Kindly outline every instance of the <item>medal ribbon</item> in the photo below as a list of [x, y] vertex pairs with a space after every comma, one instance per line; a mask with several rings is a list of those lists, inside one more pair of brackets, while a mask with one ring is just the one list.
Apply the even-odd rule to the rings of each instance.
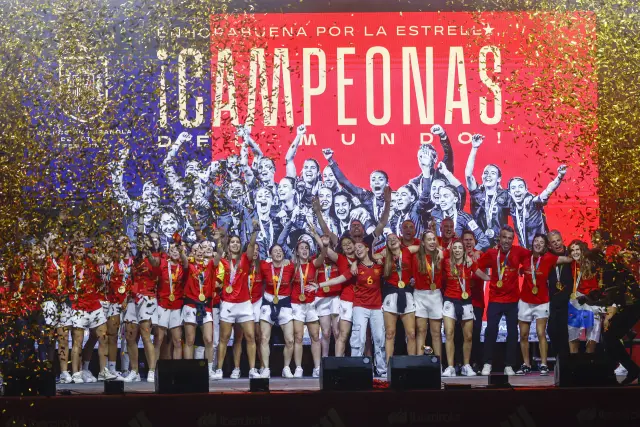
[[249, 292], [250, 294], [252, 293], [252, 289], [254, 282], [256, 268], [254, 263], [250, 276], [249, 274], [248, 279]]
[[577, 263], [575, 263], [574, 270], [574, 275], [573, 273], [574, 279], [573, 290], [573, 294], [576, 294], [581, 278], [581, 274], [582, 274]]
[[[454, 265], [455, 273], [463, 294], [466, 292], [466, 281], [464, 267], [464, 261], [461, 265], [461, 269], [460, 271], [456, 265]], [[462, 276], [459, 273], [461, 270]]]
[[236, 273], [237, 267], [234, 263], [233, 260], [230, 260], [230, 269], [231, 267], [230, 276], [230, 284], [233, 285]]
[[540, 263], [542, 257], [540, 256], [537, 261], [534, 268], [533, 256], [532, 254], [531, 259], [531, 269], [532, 279], [534, 287], [537, 286], [537, 280], [536, 273]]
[[435, 263], [433, 259], [433, 257], [431, 257], [431, 263], [428, 262], [429, 256], [427, 256], [427, 259], [426, 266], [430, 276], [431, 282], [433, 285], [435, 278]]
[[402, 282], [402, 252], [401, 250], [399, 257], [396, 261], [396, 270], [398, 277], [398, 283]]
[[[205, 277], [205, 275], [204, 268], [203, 270], [198, 272], [198, 276], [197, 276], [199, 284], [199, 292], [201, 295], [204, 294], [203, 289]], [[198, 270], [202, 267], [200, 264], [195, 264], [198, 265]]]
[[503, 262], [500, 262], [500, 249], [498, 249], [497, 260], [497, 269], [499, 281], [502, 281], [502, 278], [507, 265], [508, 265], [507, 262], [510, 251], [508, 252], [507, 253], [505, 257]]
[[[279, 295], [279, 291], [282, 281], [284, 266], [281, 266], [278, 278], [277, 285], [275, 283], [274, 286], [275, 296], [277, 297]], [[275, 276], [275, 272], [273, 264], [271, 264], [271, 268], [272, 276], [273, 278]]]
[[309, 267], [309, 263], [307, 263], [306, 266], [304, 275], [303, 276], [302, 270], [302, 266], [299, 266], [299, 270], [301, 286], [301, 295], [304, 295], [305, 293], [304, 289], [305, 283], [308, 273]]
[[62, 288], [62, 283], [60, 273], [61, 269], [56, 261], [54, 257], [51, 257], [52, 262], [54, 265], [56, 269], [57, 274], [58, 288]]
[[[74, 287], [76, 291], [79, 289], [79, 285], [76, 274], [76, 266], [74, 263], [72, 272], [74, 279]], [[80, 271], [79, 276], [79, 282], [81, 283], [83, 279], [84, 272], [84, 268]]]
[[123, 259], [120, 262], [120, 268], [122, 272], [123, 275], [122, 280], [122, 285], [126, 287], [126, 281], [127, 281], [131, 270], [130, 263], [125, 263]]
[[[167, 263], [168, 269], [168, 277], [169, 281], [170, 293], [171, 295], [174, 294], [173, 289], [173, 280], [171, 268], [172, 266], [170, 259]], [[177, 273], [177, 268], [176, 271]]]

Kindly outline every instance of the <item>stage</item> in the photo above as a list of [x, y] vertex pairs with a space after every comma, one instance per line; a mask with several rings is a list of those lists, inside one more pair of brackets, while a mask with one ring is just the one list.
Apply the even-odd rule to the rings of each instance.
[[146, 382], [125, 384], [125, 395], [102, 395], [103, 383], [57, 385], [58, 397], [0, 398], [0, 426], [53, 426], [57, 427], [106, 426], [153, 427], [164, 426], [286, 426], [305, 427], [396, 426], [420, 426], [424, 425], [525, 427], [637, 425], [640, 421], [640, 387], [580, 388], [555, 388], [553, 375], [542, 377], [537, 374], [510, 377], [511, 388], [493, 389], [487, 387], [487, 376], [443, 378], [443, 384], [471, 385], [471, 389], [444, 389], [440, 391], [396, 391], [387, 389], [353, 392], [321, 392], [318, 379], [306, 377], [301, 379], [271, 378], [270, 393], [249, 393], [249, 379], [210, 381], [210, 394], [154, 395], [154, 385]]

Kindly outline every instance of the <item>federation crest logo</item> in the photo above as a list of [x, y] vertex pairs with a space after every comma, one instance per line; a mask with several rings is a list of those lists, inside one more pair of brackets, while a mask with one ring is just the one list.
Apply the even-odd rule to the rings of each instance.
[[62, 110], [67, 116], [81, 123], [86, 123], [97, 118], [106, 110], [109, 94], [108, 59], [103, 56], [93, 56], [89, 54], [85, 56], [74, 56], [64, 57], [59, 60], [58, 76], [60, 85]]

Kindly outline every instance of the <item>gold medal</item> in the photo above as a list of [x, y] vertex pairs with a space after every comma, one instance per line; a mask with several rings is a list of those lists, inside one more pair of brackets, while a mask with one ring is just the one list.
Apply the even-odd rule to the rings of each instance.
[[462, 294], [462, 298], [466, 300], [467, 299], [469, 298], [469, 295], [465, 290]]
[[172, 294], [170, 294], [169, 299], [170, 302], [174, 302], [175, 300], [175, 296], [172, 292]]
[[556, 284], [556, 289], [561, 290], [563, 289], [563, 286], [559, 280]]
[[126, 287], [123, 285], [118, 288], [118, 293], [120, 294], [124, 294], [126, 290]]
[[330, 292], [330, 288], [329, 286], [325, 286], [324, 285], [323, 290], [325, 293], [329, 293]]
[[225, 290], [227, 293], [231, 294], [233, 291], [233, 287], [230, 285], [228, 285]]
[[497, 287], [500, 288], [504, 287], [503, 286], [503, 284], [502, 280], [499, 280], [497, 283]]
[[302, 293], [299, 297], [299, 301], [304, 302], [306, 300], [306, 296], [303, 294]]
[[398, 284], [398, 288], [402, 289], [405, 288], [405, 283], [403, 281], [399, 281]]
[[276, 285], [277, 285], [278, 281], [279, 281], [279, 277], [277, 275], [273, 275], [272, 278], [273, 284]]
[[206, 298], [204, 294], [205, 293], [200, 293], [199, 296], [199, 300], [202, 302], [204, 302]]
[[577, 295], [575, 292], [571, 294], [570, 298], [572, 299], [576, 299]]
[[278, 296], [277, 295], [273, 297], [273, 302], [276, 306], [278, 304], [279, 300]]
[[600, 281], [599, 284], [599, 288], [603, 288], [604, 286], [604, 285], [603, 281]]
[[537, 295], [538, 293], [538, 287], [536, 286], [535, 285], [532, 289], [532, 293], [533, 295]]
[[432, 283], [430, 286], [430, 290], [434, 291], [438, 289], [437, 288], [436, 284]]

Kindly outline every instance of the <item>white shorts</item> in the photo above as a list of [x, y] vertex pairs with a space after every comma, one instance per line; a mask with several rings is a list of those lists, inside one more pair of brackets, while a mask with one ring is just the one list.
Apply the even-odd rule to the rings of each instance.
[[213, 345], [214, 343], [214, 348], [217, 348], [219, 343], [220, 336], [219, 332], [220, 328], [220, 311], [219, 307], [213, 307], [211, 314], [211, 316], [213, 320], [213, 328], [214, 338]]
[[[292, 320], [293, 318], [292, 308], [284, 307], [280, 309], [279, 315], [277, 321], [278, 325], [282, 325], [286, 324]], [[271, 318], [271, 305], [262, 305], [260, 312], [260, 320], [265, 321], [273, 325], [274, 323]], [[264, 299], [270, 302], [274, 301], [273, 300], [273, 295], [269, 294], [265, 292]], [[289, 298], [290, 297], [284, 297], [279, 299], [281, 300], [285, 298]]]
[[166, 309], [162, 307], [158, 306], [157, 311], [158, 326], [169, 329], [173, 329], [182, 326], [182, 309]]
[[408, 314], [412, 313], [416, 311], [416, 307], [414, 302], [414, 298], [412, 294], [406, 291], [406, 305], [405, 309], [403, 313], [399, 313], [397, 307], [397, 302], [398, 294], [395, 293], [387, 295], [384, 299], [382, 308], [384, 312], [387, 312], [400, 315], [404, 314]]
[[353, 321], [353, 302], [345, 301], [340, 299], [339, 304], [340, 309], [339, 312], [340, 320], [343, 320], [352, 323]]
[[260, 320], [260, 314], [262, 303], [262, 299], [259, 300], [252, 304], [254, 317], [254, 322], [259, 322]]
[[549, 303], [538, 304], [534, 304], [523, 302], [521, 299], [518, 303], [518, 320], [524, 322], [531, 322], [535, 319], [544, 319], [549, 317]]
[[416, 308], [416, 317], [437, 320], [442, 319], [443, 303], [443, 299], [442, 292], [437, 289], [435, 290], [414, 290], [414, 300]]
[[292, 304], [293, 320], [299, 321], [305, 323], [318, 321], [319, 317], [315, 305], [315, 300], [314, 302], [305, 304]]
[[457, 319], [455, 308], [455, 304], [450, 301], [445, 301], [443, 307], [443, 316], [456, 320], [460, 320], [464, 321], [469, 320], [474, 320], [475, 318], [472, 303], [462, 305], [463, 311], [461, 319]]
[[104, 313], [103, 309], [99, 307], [99, 309], [89, 312], [81, 310], [75, 310], [71, 320], [73, 328], [86, 329], [93, 329], [106, 323], [107, 320]]
[[[186, 305], [182, 307], [181, 315], [183, 323], [197, 324], [196, 315], [197, 311], [195, 307], [191, 307]], [[212, 312], [207, 311], [205, 315], [203, 320], [203, 324], [206, 323], [213, 322]]]
[[340, 311], [340, 302], [339, 298], [336, 294], [335, 296], [324, 297], [316, 298], [314, 302], [316, 311], [319, 317], [322, 317], [332, 315], [339, 315]]
[[224, 322], [233, 324], [254, 321], [253, 307], [250, 300], [240, 303], [235, 303], [224, 301], [221, 302], [220, 309], [220, 320]]
[[45, 322], [49, 327], [58, 328], [70, 327], [72, 323], [73, 310], [69, 304], [64, 302], [59, 303], [53, 300], [49, 300], [44, 302], [42, 307], [45, 320]]
[[106, 318], [109, 319], [110, 317], [118, 315], [119, 316], [122, 312], [122, 305], [118, 303], [112, 303], [108, 301], [100, 301], [103, 310]]
[[155, 297], [141, 296], [136, 304], [133, 300], [129, 300], [124, 318], [124, 322], [127, 322], [137, 324], [144, 321], [150, 320], [153, 325], [157, 324], [157, 301]]

